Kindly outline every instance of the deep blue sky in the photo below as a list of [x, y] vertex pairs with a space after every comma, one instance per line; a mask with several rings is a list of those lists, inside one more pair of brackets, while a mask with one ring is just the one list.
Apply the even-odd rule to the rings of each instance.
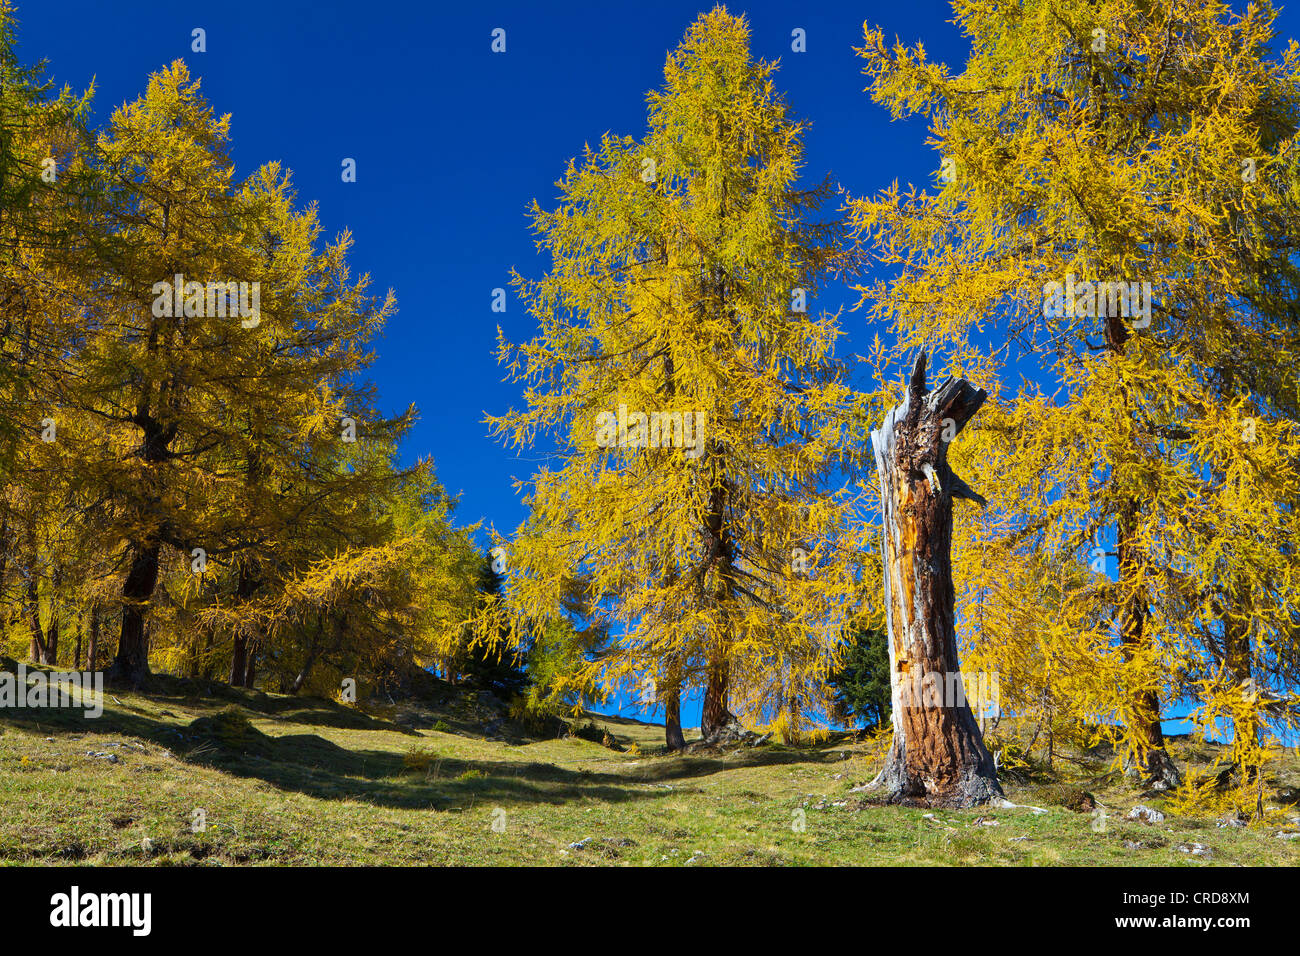
[[[505, 315], [490, 312], [492, 288], [507, 287], [510, 267], [535, 277], [545, 271], [524, 212], [533, 198], [550, 205], [566, 161], [607, 131], [639, 137], [645, 130], [644, 94], [661, 83], [664, 60], [694, 18], [712, 3], [574, 3], [543, 10], [538, 3], [473, 4], [470, 12], [427, 3], [264, 0], [176, 1], [18, 0], [19, 48], [24, 61], [47, 58], [51, 77], [80, 91], [95, 79], [97, 120], [142, 93], [149, 73], [182, 57], [217, 111], [232, 113], [233, 154], [240, 177], [267, 161], [282, 160], [292, 171], [301, 202], [317, 200], [327, 236], [347, 226], [354, 234], [353, 268], [370, 273], [378, 290], [394, 288], [400, 308], [381, 341], [372, 375], [390, 412], [414, 402], [422, 414], [404, 449], [409, 457], [432, 455], [447, 489], [464, 494], [458, 516], [465, 524], [483, 518], [508, 535], [525, 516], [511, 479], [531, 475], [540, 452], [522, 459], [487, 436], [483, 412], [501, 413], [520, 398], [493, 357], [497, 322], [515, 342], [532, 336], [532, 324], [511, 289]], [[958, 63], [966, 49], [945, 2], [926, 2], [837, 4], [747, 3], [729, 7], [750, 14], [755, 55], [782, 60], [778, 81], [795, 110], [815, 123], [807, 139], [809, 177], [831, 173], [852, 192], [873, 191], [893, 180], [926, 182], [935, 163], [920, 122], [903, 129], [869, 101], [852, 45], [860, 42], [864, 18], [909, 41], [923, 37], [935, 56]], [[342, 158], [357, 159], [357, 183], [341, 182]], [[191, 53], [191, 29], [206, 29], [207, 53]], [[491, 31], [507, 30], [507, 53], [491, 53]], [[807, 53], [791, 53], [791, 30], [806, 30]], [[860, 334], [866, 321], [852, 314], [845, 325]]]
[[[506, 383], [493, 355], [498, 322], [513, 342], [530, 338], [534, 327], [511, 290], [505, 315], [490, 312], [492, 289], [507, 286], [510, 267], [536, 277], [545, 270], [524, 214], [533, 197], [550, 206], [566, 161], [606, 132], [639, 136], [645, 131], [645, 92], [660, 85], [664, 60], [694, 18], [714, 4], [705, 2], [468, 3], [461, 10], [430, 2], [328, 0], [17, 0], [19, 52], [25, 62], [46, 58], [52, 79], [81, 91], [94, 79], [96, 120], [143, 93], [149, 73], [183, 58], [218, 113], [232, 113], [233, 155], [241, 178], [266, 161], [279, 160], [292, 170], [301, 203], [317, 201], [327, 236], [351, 228], [354, 271], [371, 273], [377, 291], [395, 289], [400, 310], [389, 325], [372, 372], [388, 412], [416, 403], [422, 414], [404, 449], [408, 458], [432, 455], [446, 488], [462, 494], [459, 519], [466, 524], [482, 519], [509, 535], [525, 516], [511, 479], [531, 476], [541, 452], [521, 458], [488, 437], [483, 417], [519, 403], [519, 387]], [[782, 61], [777, 81], [796, 113], [814, 123], [807, 139], [807, 174], [814, 180], [828, 172], [853, 194], [873, 193], [892, 182], [930, 184], [939, 159], [926, 146], [923, 122], [895, 123], [867, 97], [853, 45], [860, 43], [864, 19], [911, 44], [923, 40], [930, 56], [959, 70], [968, 48], [941, 0], [853, 3], [738, 2], [728, 8], [750, 17], [754, 55]], [[864, 350], [875, 332], [861, 314], [845, 313], [845, 355]], [[856, 298], [846, 291], [809, 306], [833, 309]], [[344, 157], [357, 160], [357, 183], [340, 181]], [[1283, 37], [1296, 36], [1296, 17], [1284, 11], [1278, 23]], [[807, 53], [791, 52], [791, 30], [806, 30]], [[491, 33], [506, 29], [507, 53], [491, 53]], [[205, 29], [207, 52], [191, 52], [191, 30]]]

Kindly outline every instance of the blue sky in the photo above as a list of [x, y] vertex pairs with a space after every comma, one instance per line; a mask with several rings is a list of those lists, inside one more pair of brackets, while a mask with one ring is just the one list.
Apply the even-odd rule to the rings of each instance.
[[[241, 177], [265, 161], [281, 160], [292, 170], [301, 202], [318, 201], [327, 236], [349, 227], [356, 238], [351, 263], [397, 294], [399, 310], [380, 343], [372, 375], [390, 412], [414, 402], [422, 414], [404, 449], [409, 457], [432, 455], [447, 489], [462, 493], [461, 521], [487, 520], [507, 534], [525, 517], [511, 479], [531, 475], [538, 453], [521, 458], [488, 437], [483, 412], [501, 413], [520, 399], [493, 357], [498, 322], [514, 342], [530, 338], [533, 326], [511, 289], [505, 315], [490, 311], [492, 289], [507, 286], [510, 267], [535, 277], [545, 271], [524, 214], [532, 198], [551, 203], [565, 162], [606, 131], [638, 136], [645, 131], [644, 94], [661, 83], [664, 58], [707, 3], [575, 3], [545, 12], [535, 3], [473, 5], [469, 12], [426, 3], [268, 0], [188, 3], [18, 0], [19, 50], [25, 61], [48, 58], [50, 76], [79, 90], [96, 81], [96, 119], [143, 92], [148, 73], [182, 57], [217, 111], [232, 113], [233, 155]], [[934, 163], [921, 124], [893, 124], [868, 98], [853, 49], [866, 17], [910, 41], [923, 37], [936, 56], [958, 63], [966, 47], [949, 25], [947, 4], [931, 1], [906, 4], [829, 4], [753, 3], [730, 7], [750, 14], [755, 55], [783, 60], [779, 80], [796, 112], [814, 122], [808, 141], [809, 177], [831, 173], [852, 192], [873, 191], [893, 180], [926, 180]], [[845, 321], [855, 340], [869, 342], [864, 318], [856, 314]], [[807, 53], [791, 53], [791, 30], [806, 30]], [[207, 53], [191, 52], [191, 30], [205, 29]], [[343, 158], [357, 160], [357, 182], [341, 181]], [[506, 53], [491, 53], [491, 32], [506, 29]], [[817, 304], [834, 309], [840, 300], [832, 295]]]
[[[565, 162], [606, 131], [639, 137], [645, 130], [644, 94], [661, 83], [664, 58], [708, 2], [481, 3], [450, 5], [399, 0], [368, 4], [333, 0], [17, 0], [19, 52], [25, 62], [47, 58], [50, 78], [81, 91], [94, 79], [96, 120], [143, 93], [148, 74], [181, 57], [217, 111], [232, 114], [233, 154], [240, 177], [275, 159], [292, 169], [301, 202], [317, 201], [327, 236], [349, 227], [354, 234], [353, 268], [371, 274], [377, 291], [394, 288], [399, 304], [372, 372], [387, 411], [418, 405], [421, 415], [404, 448], [409, 459], [431, 455], [448, 490], [461, 493], [460, 521], [491, 523], [508, 535], [525, 516], [512, 479], [531, 476], [541, 452], [519, 456], [488, 437], [484, 412], [502, 413], [520, 398], [493, 358], [497, 323], [513, 342], [531, 337], [533, 325], [512, 292], [504, 315], [490, 311], [493, 288], [507, 287], [510, 268], [535, 277], [545, 271], [525, 215], [532, 198], [551, 205]], [[777, 83], [798, 115], [813, 121], [807, 140], [807, 173], [812, 180], [828, 173], [853, 194], [873, 193], [893, 181], [930, 183], [937, 165], [922, 122], [894, 123], [868, 99], [853, 45], [860, 42], [864, 19], [958, 69], [968, 48], [945, 1], [869, 2], [743, 2], [728, 7], [750, 17], [755, 55], [782, 61]], [[861, 314], [845, 312], [846, 354], [864, 351], [875, 332]], [[832, 309], [855, 302], [853, 292], [833, 290], [812, 306]], [[340, 174], [344, 157], [357, 160], [357, 182], [344, 183]], [[1283, 37], [1296, 35], [1296, 16], [1284, 11], [1278, 23]], [[791, 52], [791, 32], [805, 30], [807, 52]], [[490, 51], [495, 28], [506, 30], [506, 53]], [[206, 52], [191, 51], [193, 29], [206, 32]], [[685, 723], [698, 719], [697, 707], [686, 709]]]

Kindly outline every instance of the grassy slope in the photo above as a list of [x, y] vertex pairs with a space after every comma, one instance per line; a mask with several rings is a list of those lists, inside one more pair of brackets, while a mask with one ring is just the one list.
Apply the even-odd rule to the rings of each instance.
[[[444, 704], [407, 705], [370, 715], [329, 702], [223, 689], [218, 699], [196, 696], [194, 686], [170, 680], [158, 693], [106, 695], [105, 715], [89, 722], [74, 711], [7, 711], [0, 715], [0, 862], [29, 863], [507, 864], [733, 865], [737, 864], [1300, 865], [1300, 841], [1277, 838], [1278, 829], [1297, 830], [1294, 806], [1284, 805], [1271, 824], [1243, 829], [1218, 828], [1213, 819], [1170, 818], [1156, 826], [1121, 820], [1123, 813], [1143, 798], [1118, 780], [1085, 784], [1111, 812], [1105, 832], [1093, 832], [1090, 816], [1053, 804], [1054, 785], [1004, 782], [1010, 801], [1049, 808], [1044, 816], [1027, 809], [939, 812], [869, 805], [848, 788], [871, 778], [875, 764], [868, 745], [847, 740], [801, 750], [772, 745], [713, 756], [663, 756], [661, 726], [595, 717], [624, 745], [638, 744], [643, 754], [622, 753], [576, 738], [536, 741], [485, 739], [475, 706], [451, 694]], [[261, 732], [237, 737], [240, 721], [213, 736], [190, 722], [233, 708]], [[1300, 783], [1300, 763], [1292, 752], [1269, 782], [1275, 789]], [[1212, 747], [1181, 741], [1174, 749], [1181, 760], [1206, 759]], [[1195, 857], [1177, 848], [1192, 841], [1210, 848], [1210, 855]], [[191, 832], [193, 809], [206, 810], [206, 831]], [[806, 830], [792, 828], [797, 809], [804, 809]], [[452, 732], [432, 729], [438, 719]]]

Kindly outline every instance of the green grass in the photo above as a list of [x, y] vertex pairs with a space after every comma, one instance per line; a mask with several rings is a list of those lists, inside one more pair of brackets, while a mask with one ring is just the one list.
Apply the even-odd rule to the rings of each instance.
[[[1300, 763], [1292, 752], [1270, 772], [1270, 821], [1243, 829], [1221, 828], [1211, 819], [1170, 817], [1152, 826], [1121, 819], [1136, 802], [1160, 807], [1160, 798], [1143, 797], [1098, 763], [1090, 777], [1068, 785], [1040, 773], [1038, 782], [1002, 781], [1010, 801], [1048, 809], [930, 811], [874, 805], [849, 789], [873, 777], [878, 759], [869, 745], [844, 738], [806, 749], [769, 745], [713, 755], [664, 755], [661, 726], [588, 715], [630, 752], [619, 752], [583, 739], [488, 739], [475, 704], [451, 694], [440, 704], [403, 703], [369, 714], [328, 701], [219, 688], [217, 697], [199, 696], [197, 684], [163, 679], [151, 694], [106, 693], [104, 716], [93, 721], [71, 711], [8, 711], [0, 719], [0, 862], [37, 864], [311, 864], [774, 865], [1300, 865], [1300, 841], [1278, 838], [1279, 830], [1300, 830], [1290, 796], [1300, 779]], [[1091, 815], [1066, 809], [1070, 785], [1090, 790], [1109, 811], [1105, 832], [1093, 832]], [[1182, 739], [1173, 745], [1180, 762], [1210, 759], [1214, 746]], [[1195, 857], [1177, 847], [1195, 842], [1210, 848], [1210, 856]], [[192, 832], [195, 809], [206, 813], [206, 829]]]

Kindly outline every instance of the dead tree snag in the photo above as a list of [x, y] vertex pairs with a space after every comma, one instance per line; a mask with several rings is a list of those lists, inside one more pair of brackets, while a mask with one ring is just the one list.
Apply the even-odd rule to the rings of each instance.
[[950, 470], [946, 447], [978, 410], [988, 395], [963, 379], [948, 378], [932, 391], [925, 390], [926, 358], [923, 352], [917, 359], [903, 401], [889, 411], [882, 424], [871, 436], [881, 485], [884, 585], [891, 672], [893, 740], [885, 767], [874, 783], [893, 802], [938, 806], [970, 806], [1003, 798], [993, 762], [965, 696], [956, 646], [950, 552], [953, 498], [966, 498], [985, 506], [986, 501]]

